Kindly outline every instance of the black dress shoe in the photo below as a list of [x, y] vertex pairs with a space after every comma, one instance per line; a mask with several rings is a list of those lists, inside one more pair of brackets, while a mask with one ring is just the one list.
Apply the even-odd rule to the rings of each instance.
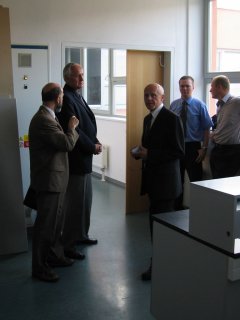
[[81, 244], [94, 245], [98, 243], [98, 240], [97, 239], [89, 238], [85, 238], [87, 239], [80, 240], [77, 242]]
[[54, 267], [66, 267], [71, 266], [74, 262], [74, 260], [69, 258], [70, 257], [63, 257], [61, 258], [51, 259], [47, 260], [49, 261], [47, 262], [49, 266]]
[[65, 256], [71, 259], [77, 260], [81, 260], [85, 259], [85, 255], [82, 253], [76, 250], [66, 250], [68, 251], [64, 251]]
[[39, 271], [35, 272], [37, 271], [32, 271], [32, 276], [33, 278], [37, 278], [39, 280], [47, 282], [55, 282], [59, 280], [59, 276], [51, 270], [50, 269], [48, 270], [44, 270], [40, 272]]
[[150, 266], [147, 271], [143, 272], [141, 276], [142, 280], [145, 281], [150, 281], [151, 280], [152, 268], [151, 266]]

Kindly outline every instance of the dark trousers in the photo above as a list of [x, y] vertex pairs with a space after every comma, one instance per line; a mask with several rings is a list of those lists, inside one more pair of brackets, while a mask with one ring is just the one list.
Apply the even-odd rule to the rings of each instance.
[[[185, 145], [185, 154], [184, 159], [180, 160], [180, 166], [181, 176], [182, 186], [184, 186], [184, 181], [185, 171], [187, 171], [190, 182], [199, 181], [203, 180], [202, 179], [203, 171], [202, 166], [202, 162], [198, 163], [197, 164], [196, 159], [198, 156], [198, 150], [201, 149], [201, 142], [186, 142]], [[179, 210], [183, 209], [183, 191], [182, 194], [176, 199], [175, 206], [175, 210]]]
[[32, 267], [33, 271], [38, 272], [44, 271], [47, 267], [47, 260], [53, 248], [57, 247], [60, 237], [63, 224], [63, 210], [64, 193], [46, 192], [37, 192], [36, 196], [37, 202], [37, 215], [34, 226], [33, 230], [32, 249]]
[[155, 214], [167, 212], [174, 211], [174, 209], [175, 199], [163, 199], [159, 198], [159, 194], [158, 193], [156, 194], [148, 194], [150, 203], [149, 212], [149, 219], [150, 229], [151, 239], [152, 241], [153, 231], [153, 215]]
[[75, 245], [78, 240], [83, 240], [88, 238], [88, 233], [90, 226], [90, 222], [92, 202], [92, 181], [91, 174], [78, 175], [70, 174], [69, 179], [67, 190], [66, 194], [64, 208], [65, 220], [62, 235], [62, 243], [66, 251], [67, 250], [71, 250]]
[[240, 145], [215, 145], [211, 152], [210, 159], [210, 164], [212, 175], [214, 179], [221, 178], [230, 177], [235, 176], [239, 174], [240, 166]]

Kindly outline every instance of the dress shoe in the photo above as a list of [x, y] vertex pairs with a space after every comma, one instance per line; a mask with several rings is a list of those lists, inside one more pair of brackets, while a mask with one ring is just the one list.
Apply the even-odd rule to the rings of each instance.
[[33, 278], [37, 278], [39, 280], [47, 282], [55, 282], [59, 280], [59, 276], [50, 269], [45, 269], [47, 270], [39, 271], [32, 271], [32, 276]]
[[80, 245], [81, 244], [92, 245], [94, 245], [98, 243], [98, 240], [93, 238], [85, 238], [87, 239], [79, 240]]
[[150, 266], [147, 271], [143, 272], [141, 276], [142, 280], [145, 281], [150, 281], [151, 280], [152, 268], [151, 266]]
[[85, 259], [85, 255], [82, 253], [76, 250], [66, 250], [68, 251], [64, 251], [65, 256], [71, 259], [77, 260], [81, 260]]
[[69, 258], [70, 257], [63, 257], [61, 258], [51, 259], [47, 260], [49, 261], [47, 262], [49, 266], [54, 267], [66, 267], [71, 266], [74, 262], [74, 260]]

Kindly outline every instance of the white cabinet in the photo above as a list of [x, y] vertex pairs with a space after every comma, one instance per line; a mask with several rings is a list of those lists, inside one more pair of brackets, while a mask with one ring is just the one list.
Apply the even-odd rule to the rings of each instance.
[[234, 253], [240, 253], [239, 239], [240, 237], [240, 178], [238, 175], [237, 177], [218, 179], [209, 180], [191, 183], [190, 190], [190, 208], [189, 229], [189, 233], [222, 249]]
[[[156, 215], [154, 223], [153, 238], [153, 256], [152, 277], [151, 300], [151, 312], [156, 320], [240, 320], [239, 302], [240, 290], [240, 281], [230, 281], [229, 273], [230, 269], [233, 271], [231, 264], [240, 261], [239, 257], [233, 258], [207, 243], [188, 234], [188, 210]], [[236, 276], [233, 272], [231, 276]]]
[[240, 177], [208, 180], [190, 183], [190, 209], [154, 215], [153, 236], [153, 255], [152, 278], [151, 311], [155, 318], [161, 320], [174, 320], [178, 319], [193, 320], [238, 320], [240, 316], [239, 305], [240, 285]]

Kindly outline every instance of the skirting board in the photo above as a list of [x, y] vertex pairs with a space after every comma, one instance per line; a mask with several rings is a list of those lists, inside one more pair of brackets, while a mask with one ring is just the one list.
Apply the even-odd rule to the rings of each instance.
[[[124, 188], [126, 187], [126, 184], [120, 181], [113, 179], [109, 177], [105, 176], [105, 179], [106, 181], [114, 184]], [[92, 172], [92, 175], [97, 178], [100, 179], [101, 179], [102, 175], [101, 174], [96, 172]]]

